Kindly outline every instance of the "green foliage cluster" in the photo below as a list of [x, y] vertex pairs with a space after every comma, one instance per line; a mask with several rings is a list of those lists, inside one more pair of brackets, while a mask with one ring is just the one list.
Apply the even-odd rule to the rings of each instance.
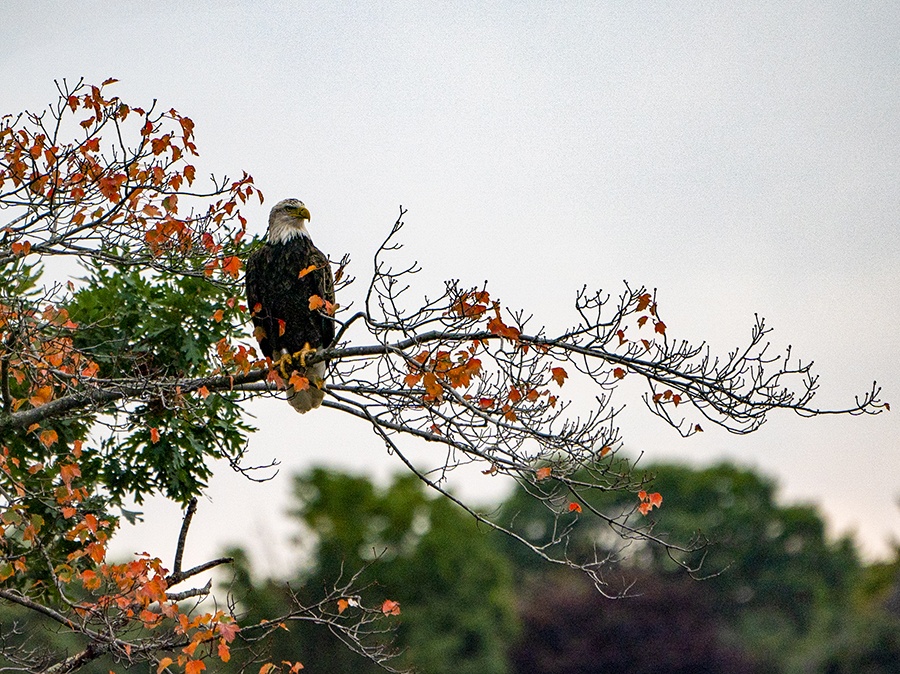
[[[5, 308], [4, 339], [0, 353], [3, 410], [26, 411], [48, 403], [31, 397], [37, 388], [56, 386], [55, 395], [91, 395], [72, 383], [79, 372], [42, 374], [38, 368], [21, 367], [22, 355], [40, 347], [78, 352], [81, 364], [99, 368], [92, 376], [134, 389], [127, 406], [118, 402], [50, 415], [32, 426], [4, 426], [0, 435], [6, 452], [7, 490], [15, 483], [28, 484], [28, 490], [19, 496], [19, 510], [6, 511], [4, 524], [18, 527], [15, 518], [27, 515], [41, 535], [45, 558], [80, 570], [92, 560], [68, 558], [82, 543], [65, 535], [74, 521], [62, 514], [57, 501], [63, 467], [72, 464], [72, 449], [78, 446], [77, 477], [86, 490], [80, 502], [82, 512], [96, 515], [110, 535], [115, 528], [124, 503], [130, 498], [140, 504], [145, 497], [159, 493], [184, 503], [204, 489], [215, 459], [239, 460], [252, 429], [239, 406], [238, 394], [226, 391], [204, 397], [196, 393], [172, 394], [171, 380], [211, 376], [216, 365], [218, 341], [242, 336], [245, 330], [239, 304], [233, 298], [240, 289], [236, 282], [206, 276], [201, 270], [194, 274], [156, 270], [100, 259], [85, 260], [85, 277], [67, 287], [43, 288], [45, 267], [15, 256], [0, 263], [0, 304]], [[5, 586], [39, 594], [56, 592], [45, 567], [35, 564], [28, 573], [5, 579]], [[33, 551], [33, 543], [7, 533], [4, 566]], [[128, 251], [108, 251], [115, 259], [127, 259]], [[0, 578], [13, 575], [0, 567]]]
[[[106, 435], [94, 453], [103, 456], [97, 463], [97, 479], [116, 501], [128, 494], [140, 503], [147, 494], [159, 493], [183, 503], [200, 492], [210, 476], [209, 462], [220, 458], [239, 459], [252, 428], [246, 423], [235, 393], [223, 392], [204, 398], [195, 394], [179, 396], [154, 392], [152, 382], [159, 379], [210, 377], [216, 362], [216, 344], [240, 334], [243, 317], [234, 298], [235, 288], [214, 282], [200, 274], [152, 272], [128, 265], [93, 262], [88, 269], [88, 275], [67, 306], [70, 318], [80, 326], [73, 341], [80, 351], [87, 354], [100, 366], [100, 377], [134, 377], [135, 386], [147, 386], [141, 402], [128, 407], [125, 419], [115, 419], [117, 432]], [[117, 408], [111, 407], [109, 413], [115, 416]]]
[[[78, 441], [85, 442], [78, 464], [84, 483], [96, 486], [110, 504], [119, 504], [128, 496], [140, 503], [146, 496], [159, 493], [184, 504], [204, 488], [211, 473], [210, 462], [220, 459], [239, 460], [252, 429], [238, 403], [239, 394], [225, 391], [209, 396], [172, 393], [171, 381], [211, 376], [222, 362], [217, 353], [219, 341], [243, 338], [246, 329], [238, 300], [241, 290], [237, 283], [207, 277], [202, 273], [166, 272], [102, 260], [89, 260], [79, 285], [56, 291], [51, 300], [78, 329], [57, 329], [59, 340], [70, 340], [74, 349], [98, 366], [97, 378], [117, 381], [137, 401], [124, 406], [116, 400], [104, 408], [54, 415], [43, 420], [39, 430], [56, 432], [57, 440], [47, 445], [32, 428], [7, 427], [3, 431], [3, 443], [24, 468], [35, 463], [54, 466]], [[38, 265], [26, 265], [19, 257], [0, 265], [0, 304], [18, 308], [19, 324], [10, 326], [8, 350], [23, 349], [38, 330], [46, 339], [48, 322], [39, 317], [45, 298], [37, 291], [44, 269]], [[3, 378], [9, 390], [3, 394], [11, 400], [27, 399], [35, 384], [27, 377], [21, 381], [11, 376]], [[117, 258], [127, 257], [127, 251], [115, 251]], [[39, 404], [26, 401], [20, 410]], [[56, 476], [49, 470], [47, 480]]]

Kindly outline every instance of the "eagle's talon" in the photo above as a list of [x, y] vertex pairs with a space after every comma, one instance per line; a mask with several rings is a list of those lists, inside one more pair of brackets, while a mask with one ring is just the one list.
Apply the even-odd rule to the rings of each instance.
[[289, 379], [288, 369], [292, 364], [292, 356], [288, 353], [284, 353], [280, 358], [273, 363], [273, 368], [278, 370], [284, 379]]
[[306, 368], [306, 358], [310, 355], [316, 353], [316, 349], [310, 346], [311, 345], [307, 342], [301, 350], [293, 354], [293, 357], [299, 359], [302, 368]]

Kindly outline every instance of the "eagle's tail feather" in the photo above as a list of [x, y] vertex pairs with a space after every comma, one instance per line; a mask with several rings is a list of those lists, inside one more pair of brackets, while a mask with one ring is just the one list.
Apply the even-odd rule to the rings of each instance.
[[305, 370], [297, 369], [298, 373], [309, 380], [309, 388], [297, 392], [292, 385], [286, 389], [288, 402], [294, 409], [303, 414], [320, 406], [325, 397], [324, 386], [325, 363], [317, 363]]
[[302, 414], [319, 407], [324, 399], [324, 391], [318, 388], [314, 387], [301, 391], [294, 391], [292, 386], [287, 389], [289, 404], [296, 410]]

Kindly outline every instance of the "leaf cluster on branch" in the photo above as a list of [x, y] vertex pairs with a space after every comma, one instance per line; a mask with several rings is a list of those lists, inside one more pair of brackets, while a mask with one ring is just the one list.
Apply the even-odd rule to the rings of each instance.
[[[246, 173], [238, 180], [197, 178], [194, 122], [175, 111], [130, 105], [107, 92], [114, 79], [99, 86], [59, 83], [59, 99], [44, 112], [0, 117], [0, 522], [0, 598], [49, 617], [84, 638], [80, 655], [57, 658], [48, 671], [70, 671], [102, 654], [196, 673], [208, 656], [227, 659], [233, 640], [243, 640], [253, 655], [256, 635], [296, 618], [328, 624], [351, 647], [382, 663], [391, 649], [370, 639], [399, 608], [383, 597], [364, 610], [354, 578], [334, 586], [321, 602], [272, 619], [266, 628], [239, 626], [238, 607], [207, 612], [177, 603], [208, 596], [209, 587], [169, 592], [196, 573], [164, 570], [159, 560], [146, 555], [122, 566], [106, 562], [106, 545], [115, 530], [123, 503], [159, 493], [186, 505], [204, 489], [217, 458], [252, 476], [241, 462], [251, 428], [241, 405], [250, 398], [281, 394], [286, 382], [255, 350], [241, 283], [242, 261], [256, 242], [247, 240], [242, 205], [260, 192]], [[823, 410], [812, 405], [818, 382], [809, 364], [771, 351], [766, 324], [758, 317], [746, 345], [718, 358], [707, 347], [673, 339], [652, 291], [627, 286], [619, 296], [582, 289], [576, 296], [574, 325], [560, 334], [548, 334], [527, 312], [507, 309], [484, 287], [450, 281], [433, 297], [417, 297], [411, 287], [420, 267], [394, 263], [404, 210], [374, 256], [376, 268], [358, 308], [321, 307], [336, 321], [337, 339], [306, 360], [328, 363], [326, 408], [360, 419], [420, 479], [488, 525], [505, 532], [547, 560], [581, 569], [611, 595], [603, 573], [617, 555], [571, 556], [564, 541], [579, 517], [598, 517], [624, 542], [655, 544], [674, 556], [691, 550], [654, 533], [650, 514], [664, 501], [618, 452], [623, 445], [613, 393], [625, 378], [645, 381], [647, 408], [687, 437], [711, 424], [739, 434], [755, 431], [775, 409], [804, 415], [877, 413], [886, 408], [876, 386], [845, 409]], [[535, 545], [510, 521], [478, 512], [447, 491], [448, 472], [473, 462], [487, 475], [509, 475], [559, 517], [550, 541]], [[47, 667], [45, 657], [2, 639], [0, 654], [24, 669]], [[442, 446], [441, 459], [425, 470], [410, 458], [407, 438]], [[610, 513], [591, 505], [591, 492], [630, 492], [632, 507]], [[346, 255], [335, 273], [338, 295], [351, 293]], [[67, 280], [54, 285], [44, 279], [61, 271]], [[64, 266], [72, 258], [79, 263], [81, 278]], [[265, 669], [296, 666], [262, 662]]]

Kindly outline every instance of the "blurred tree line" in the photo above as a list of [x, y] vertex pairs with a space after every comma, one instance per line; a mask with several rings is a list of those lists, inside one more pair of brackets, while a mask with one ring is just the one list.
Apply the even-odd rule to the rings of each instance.
[[[249, 623], [286, 611], [293, 598], [309, 603], [339, 579], [364, 568], [363, 577], [401, 605], [394, 642], [399, 653], [394, 666], [435, 674], [584, 674], [623, 671], [642, 673], [900, 673], [900, 545], [890, 561], [863, 565], [852, 538], [827, 539], [822, 516], [811, 505], [778, 505], [773, 481], [749, 469], [723, 464], [703, 469], [663, 464], [646, 467], [665, 498], [655, 533], [684, 541], [698, 536], [709, 542], [696, 559], [670, 559], [661, 548], [636, 540], [624, 551], [598, 523], [568, 512], [561, 514], [518, 491], [492, 511], [502, 519], [515, 519], [535, 544], [551, 538], [553, 527], [573, 526], [569, 546], [612, 557], [604, 593], [625, 595], [624, 599], [607, 599], [582, 574], [543, 561], [515, 541], [481, 527], [448, 499], [432, 499], [413, 475], [398, 477], [382, 488], [366, 478], [317, 468], [294, 479], [295, 517], [303, 525], [308, 562], [291, 571], [288, 589], [281, 579], [257, 578], [244, 551], [234, 549], [235, 575], [228, 583]], [[297, 622], [261, 647], [267, 660], [302, 660], [307, 671], [325, 674], [383, 671], [350, 651], [323, 626]], [[592, 494], [593, 504], [606, 510], [633, 507], [618, 493]], [[25, 631], [45, 628], [16, 622], [7, 607], [0, 618], [4, 639], [15, 624]], [[682, 566], [698, 566], [693, 579]], [[92, 671], [109, 671], [100, 660]], [[215, 671], [230, 672], [229, 665], [218, 664]], [[48, 631], [48, 641], [66, 638]]]

